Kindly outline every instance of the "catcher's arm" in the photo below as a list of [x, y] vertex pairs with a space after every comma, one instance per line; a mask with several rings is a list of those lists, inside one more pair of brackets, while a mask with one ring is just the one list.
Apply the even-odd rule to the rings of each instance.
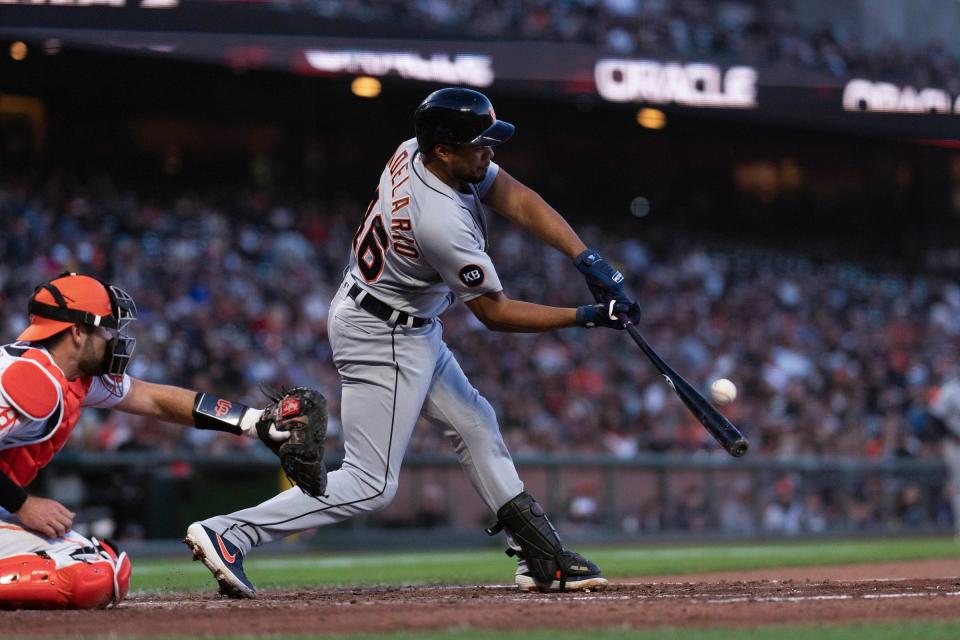
[[[264, 410], [248, 407], [240, 403], [220, 398], [210, 394], [169, 385], [158, 384], [131, 378], [131, 386], [124, 398], [114, 408], [132, 414], [154, 417], [162, 421], [195, 426], [200, 429], [216, 430], [237, 435], [244, 435], [254, 438], [258, 437], [256, 426]], [[280, 441], [288, 436], [274, 429], [270, 433], [271, 438]]]

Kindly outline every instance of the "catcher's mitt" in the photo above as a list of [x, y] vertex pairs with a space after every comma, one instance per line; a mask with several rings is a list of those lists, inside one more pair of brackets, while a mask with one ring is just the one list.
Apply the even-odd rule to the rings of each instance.
[[[324, 495], [327, 479], [327, 471], [323, 461], [327, 420], [326, 399], [320, 392], [309, 388], [299, 387], [267, 394], [273, 402], [265, 408], [256, 428], [258, 436], [280, 459], [281, 466], [288, 479], [309, 495], [316, 498]], [[270, 434], [272, 424], [278, 432], [289, 432], [289, 437], [279, 442], [273, 439]]]

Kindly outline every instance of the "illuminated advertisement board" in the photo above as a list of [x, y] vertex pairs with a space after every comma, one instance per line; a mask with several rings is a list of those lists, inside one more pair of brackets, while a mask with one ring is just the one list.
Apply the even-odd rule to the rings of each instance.
[[345, 23], [253, 7], [244, 11], [235, 5], [163, 0], [28, 0], [0, 0], [0, 37], [41, 45], [52, 37], [65, 47], [81, 47], [220, 64], [237, 69], [267, 69], [312, 76], [373, 76], [388, 82], [421, 82], [435, 85], [457, 85], [561, 99], [585, 97], [614, 107], [640, 108], [645, 105], [688, 113], [728, 112], [734, 117], [826, 129], [847, 130], [938, 138], [960, 138], [960, 98], [939, 87], [910, 87], [878, 78], [838, 78], [806, 69], [793, 71], [706, 60], [680, 60], [604, 55], [598, 48], [584, 44], [514, 41], [426, 39], [396, 26], [386, 38], [384, 25], [351, 26], [351, 36], [344, 36]]

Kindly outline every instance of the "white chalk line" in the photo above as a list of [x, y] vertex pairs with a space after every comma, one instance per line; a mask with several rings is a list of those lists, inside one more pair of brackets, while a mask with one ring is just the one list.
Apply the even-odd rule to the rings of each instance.
[[[865, 600], [916, 598], [960, 597], [960, 591], [948, 592], [907, 592], [876, 594], [840, 594], [797, 596], [763, 596], [747, 594], [735, 594], [719, 597], [702, 597], [677, 594], [625, 595], [596, 593], [570, 594], [558, 596], [517, 595], [504, 598], [498, 596], [497, 601], [508, 602], [562, 604], [572, 601], [621, 601], [632, 600], [640, 602], [666, 598], [681, 599], [694, 603], [719, 604], [731, 604], [747, 602], [762, 603], [796, 603], [820, 601]], [[121, 605], [126, 608], [149, 608], [162, 607], [215, 609], [235, 607], [243, 601], [235, 600], [205, 600], [199, 601], [149, 600], [134, 599]], [[343, 602], [323, 603], [324, 605], [349, 606], [381, 603], [376, 600], [364, 599], [363, 594], [359, 594], [354, 602]], [[474, 587], [450, 586], [444, 588], [451, 590], [474, 590]], [[263, 601], [267, 607], [274, 607], [281, 603], [270, 601]], [[303, 602], [315, 606], [318, 602], [311, 600]], [[422, 598], [413, 597], [410, 601], [421, 602]]]
[[[250, 559], [246, 562], [247, 569], [305, 569], [344, 568], [392, 565], [443, 565], [452, 562], [472, 564], [485, 564], [490, 560], [485, 554], [474, 552], [435, 552], [409, 553], [351, 555], [336, 557], [293, 557]], [[608, 551], [604, 553], [605, 558], [616, 560], [681, 559], [712, 557], [717, 553], [716, 547], [686, 547], [682, 548], [632, 549]], [[794, 557], [813, 555], [821, 560], [840, 555], [854, 555], [859, 546], [851, 544], [834, 544], [827, 549], [817, 545], [796, 545], [791, 549]], [[765, 557], [783, 555], [783, 549], [778, 546], [732, 546], [726, 552], [733, 557]], [[171, 572], [170, 567], [165, 565], [150, 566], [134, 566], [134, 573], [145, 575]], [[176, 571], [197, 572], [204, 570], [202, 565], [197, 564], [188, 569], [177, 567]]]
[[931, 593], [927, 592], [900, 594], [869, 594], [860, 596], [865, 599], [879, 599], [895, 597], [914, 597], [937, 596], [955, 597], [960, 596], [960, 591], [955, 591], [953, 592], [945, 592], [941, 593], [937, 592]]

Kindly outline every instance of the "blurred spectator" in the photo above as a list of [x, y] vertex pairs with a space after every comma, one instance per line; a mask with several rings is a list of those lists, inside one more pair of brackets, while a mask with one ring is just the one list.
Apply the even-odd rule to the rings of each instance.
[[790, 536], [798, 534], [801, 530], [804, 513], [801, 501], [796, 497], [795, 480], [787, 476], [783, 476], [774, 484], [774, 495], [764, 510], [763, 519], [763, 531], [769, 534]]
[[[25, 301], [35, 283], [68, 269], [91, 272], [139, 292], [141, 318], [132, 375], [202, 388], [255, 405], [263, 402], [259, 384], [303, 384], [323, 388], [330, 402], [330, 453], [339, 449], [339, 382], [326, 339], [327, 305], [343, 267], [363, 204], [346, 199], [306, 200], [234, 186], [208, 191], [170, 191], [149, 194], [101, 175], [83, 176], [54, 169], [28, 178], [0, 177], [0, 300], [0, 322], [7, 337], [16, 335], [26, 322]], [[948, 278], [927, 272], [884, 272], [849, 263], [821, 262], [759, 246], [691, 242], [682, 236], [626, 238], [615, 230], [586, 225], [580, 231], [626, 271], [643, 304], [645, 336], [696, 385], [723, 374], [737, 382], [741, 397], [725, 410], [751, 439], [753, 456], [782, 458], [847, 456], [861, 459], [930, 458], [941, 454], [926, 417], [928, 399], [950, 378], [960, 342], [960, 287]], [[636, 367], [636, 356], [614, 333], [569, 330], [540, 335], [507, 335], [485, 331], [461, 304], [444, 315], [446, 339], [462, 353], [462, 367], [496, 409], [508, 444], [517, 456], [545, 453], [609, 454], [625, 460], [644, 453], [725, 456], [651, 368]], [[251, 443], [207, 432], [141, 424], [131, 415], [90, 413], [80, 421], [69, 447], [92, 451], [138, 450], [187, 451], [236, 456], [250, 455]], [[570, 307], [584, 302], [585, 288], [570, 286], [570, 265], [494, 218], [491, 250], [508, 293]], [[867, 483], [851, 492], [800, 496], [766, 506], [763, 529], [818, 531], [824, 526], [869, 529], [882, 525], [883, 488]], [[666, 514], [653, 501], [623, 526], [649, 532], [676, 525], [695, 531], [711, 524], [703, 493], [691, 490]], [[443, 435], [423, 424], [413, 435], [412, 454], [450, 453]], [[737, 511], [750, 506], [746, 499], [718, 507], [719, 524], [732, 531], [754, 526]]]
[[897, 526], [907, 528], [917, 528], [929, 522], [926, 506], [923, 502], [923, 494], [920, 486], [912, 481], [904, 485], [897, 494], [894, 516]]
[[804, 533], [818, 534], [826, 532], [829, 526], [827, 513], [822, 496], [818, 493], [814, 492], [810, 492], [803, 497], [803, 509], [800, 520], [800, 528]]
[[601, 520], [599, 497], [599, 489], [596, 483], [591, 481], [581, 481], [576, 484], [568, 505], [568, 520], [573, 523], [580, 524], [599, 524]]
[[748, 479], [744, 478], [735, 481], [730, 487], [730, 491], [724, 493], [719, 510], [719, 523], [721, 531], [732, 536], [749, 536], [756, 532], [753, 510], [753, 491]]
[[444, 489], [439, 483], [429, 482], [423, 486], [419, 494], [419, 504], [413, 518], [413, 526], [423, 528], [443, 527], [450, 525], [450, 511], [447, 502], [448, 498]]
[[[846, 264], [817, 264], [757, 248], [689, 245], [681, 238], [646, 246], [631, 238], [629, 244], [589, 226], [583, 230], [616, 263], [625, 264], [654, 251], [659, 258], [630, 276], [643, 302], [645, 335], [693, 382], [704, 385], [721, 370], [738, 384], [742, 396], [726, 410], [751, 438], [754, 456], [930, 457], [938, 453], [924, 422], [927, 397], [949, 374], [945, 360], [957, 357], [960, 299], [956, 285], [936, 275], [877, 273]], [[304, 384], [325, 389], [330, 400], [332, 443], [338, 444], [339, 381], [326, 344], [326, 305], [346, 259], [360, 203], [290, 202], [238, 189], [230, 194], [171, 193], [167, 203], [113, 185], [107, 177], [68, 185], [52, 177], [46, 182], [0, 181], [0, 223], [7, 230], [0, 242], [0, 296], [6, 300], [26, 300], [34, 283], [66, 269], [90, 271], [142, 292], [138, 350], [130, 372], [163, 382], [177, 380], [255, 404], [262, 403], [259, 384]], [[463, 354], [463, 367], [497, 410], [505, 436], [518, 455], [551, 452], [609, 453], [626, 460], [642, 452], [721, 452], [652, 370], [636, 367], [636, 353], [620, 347], [617, 334], [570, 330], [535, 336], [499, 334], [483, 330], [459, 304], [445, 314], [446, 336]], [[583, 302], [584, 291], [568, 286], [569, 274], [522, 235], [513, 233], [494, 220], [492, 251], [508, 293], [528, 291], [543, 302], [572, 306]], [[93, 450], [131, 449], [144, 437], [163, 450], [245, 453], [250, 444], [195, 430], [133, 428], [133, 417], [88, 415], [69, 446]], [[444, 438], [429, 429], [417, 429], [411, 452], [448, 452]], [[0, 323], [9, 337], [23, 327], [27, 313], [15, 303], [0, 310]]]
[[791, 3], [774, 0], [741, 0], [717, 2], [702, 0], [575, 0], [552, 2], [545, 0], [472, 0], [466, 3], [449, 0], [421, 0], [411, 3], [376, 3], [353, 0], [272, 0], [271, 4], [278, 9], [311, 13], [336, 20], [339, 30], [349, 29], [350, 22], [362, 26], [381, 25], [384, 31], [401, 26], [416, 30], [420, 38], [428, 35], [463, 38], [552, 41], [593, 45], [617, 55], [692, 60], [719, 60], [774, 68], [779, 72], [801, 77], [804, 72], [839, 78], [860, 75], [909, 83], [919, 87], [938, 86], [954, 94], [960, 92], [960, 60], [937, 38], [921, 46], [888, 40], [870, 48], [853, 37], [851, 30], [825, 17], [820, 23], [808, 24], [798, 18]]
[[654, 496], [643, 501], [639, 508], [629, 510], [620, 523], [623, 532], [632, 534], [641, 533], [654, 533], [667, 529], [667, 524], [664, 520], [661, 501]]
[[705, 493], [702, 487], [692, 484], [683, 489], [675, 500], [675, 509], [673, 519], [673, 526], [681, 530], [695, 532], [704, 532], [710, 524], [710, 515]]

